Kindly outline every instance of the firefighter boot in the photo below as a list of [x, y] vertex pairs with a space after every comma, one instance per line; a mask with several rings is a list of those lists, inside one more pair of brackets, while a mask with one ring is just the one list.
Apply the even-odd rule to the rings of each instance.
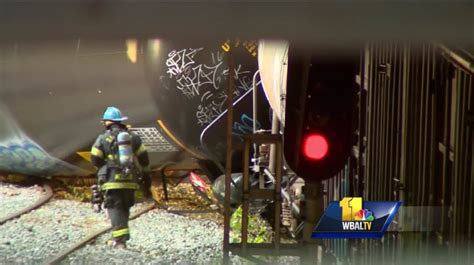
[[121, 240], [113, 239], [111, 239], [106, 242], [107, 246], [111, 247], [112, 248], [122, 248], [122, 249], [126, 248], [126, 242]]

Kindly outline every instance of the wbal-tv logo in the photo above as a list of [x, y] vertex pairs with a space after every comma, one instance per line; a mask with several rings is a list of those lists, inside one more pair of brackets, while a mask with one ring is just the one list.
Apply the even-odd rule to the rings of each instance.
[[361, 197], [346, 197], [339, 201], [330, 202], [320, 221], [316, 226], [313, 233], [313, 238], [381, 238], [391, 222], [402, 202], [382, 201], [369, 201], [363, 202]]
[[370, 231], [372, 227], [372, 222], [375, 219], [373, 214], [370, 210], [366, 209], [362, 209], [362, 198], [358, 197], [346, 197], [341, 200], [339, 204], [342, 209], [342, 224], [343, 230], [348, 230], [353, 231], [355, 230], [360, 231]]

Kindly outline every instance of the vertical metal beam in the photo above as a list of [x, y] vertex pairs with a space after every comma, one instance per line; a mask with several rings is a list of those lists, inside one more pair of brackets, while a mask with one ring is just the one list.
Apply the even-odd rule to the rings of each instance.
[[[401, 178], [401, 160], [403, 159], [401, 149], [402, 151], [402, 132], [403, 110], [403, 100], [402, 102], [404, 84], [403, 79], [405, 75], [404, 68], [404, 45], [400, 43], [398, 47], [397, 58], [398, 61], [397, 66], [397, 78], [396, 95], [397, 99], [396, 114], [397, 112], [396, 121], [396, 153], [395, 151], [396, 161], [394, 171], [394, 175], [398, 180], [400, 186]], [[400, 200], [399, 195], [399, 191], [395, 190], [397, 196], [393, 200]], [[401, 186], [396, 187], [401, 189]]]
[[[253, 81], [252, 102], [252, 112], [253, 124], [252, 122], [253, 130], [253, 134], [255, 134], [257, 129], [257, 101], [258, 103], [257, 96], [257, 92], [258, 92], [256, 79], [259, 74], [259, 70], [258, 70], [254, 73], [253, 77]], [[253, 164], [255, 168], [256, 167], [258, 162], [256, 158], [258, 157], [258, 153], [257, 146], [255, 143], [253, 146], [254, 150], [253, 154], [254, 162]], [[260, 181], [260, 186], [263, 186], [263, 182], [264, 176], [261, 176]]]
[[451, 100], [452, 92], [451, 94], [452, 78], [449, 71], [451, 67], [447, 61], [447, 63], [444, 75], [445, 75], [444, 94], [445, 101], [444, 104], [444, 136], [443, 143], [446, 149], [443, 155], [442, 177], [443, 181], [442, 188], [443, 186], [442, 195], [443, 199], [442, 199], [444, 210], [443, 209], [442, 222], [443, 236], [449, 235], [449, 231], [447, 231], [449, 227], [448, 222], [448, 214], [447, 209], [450, 205], [449, 187], [450, 187], [449, 182], [450, 171], [448, 166], [450, 162], [449, 160], [450, 144], [450, 131], [451, 105]]
[[459, 187], [461, 182], [460, 165], [460, 154], [462, 149], [461, 142], [461, 134], [462, 130], [461, 126], [462, 104], [461, 105], [462, 97], [461, 72], [456, 66], [455, 71], [455, 84], [454, 89], [456, 89], [456, 96], [454, 109], [455, 111], [454, 137], [454, 148], [453, 146], [454, 154], [453, 168], [454, 184], [452, 187], [453, 193], [453, 200], [452, 204], [453, 208], [453, 218], [451, 228], [453, 239], [453, 245], [457, 244], [458, 237], [459, 223], [459, 213], [460, 203], [459, 199], [463, 196], [461, 195]]
[[[437, 130], [437, 118], [436, 120], [437, 112], [437, 91], [434, 91], [435, 85], [435, 77], [439, 62], [436, 60], [437, 58], [435, 54], [436, 51], [432, 45], [430, 55], [431, 59], [432, 57], [431, 73], [429, 77], [430, 83], [430, 98], [430, 104], [431, 108], [430, 119], [430, 147], [429, 170], [430, 174], [429, 183], [429, 199], [428, 201], [429, 205], [437, 205], [435, 198], [436, 194], [435, 189], [436, 168], [435, 170], [436, 162], [436, 156], [437, 148], [436, 137], [438, 133]], [[428, 227], [431, 227], [432, 223], [435, 219], [433, 213], [429, 207], [428, 218]]]
[[[458, 191], [459, 177], [459, 162], [458, 164], [460, 147], [459, 140], [459, 134], [460, 116], [459, 105], [461, 93], [459, 83], [460, 78], [459, 74], [460, 74], [459, 70], [455, 69], [455, 76], [453, 85], [453, 89], [455, 93], [454, 106], [450, 109], [454, 110], [454, 128], [449, 128], [453, 131], [454, 143], [453, 150], [454, 154], [452, 174], [453, 183], [451, 187], [452, 193], [452, 199], [451, 203], [452, 207], [452, 214], [451, 227], [451, 237], [453, 240], [453, 242], [456, 242], [457, 236], [456, 232], [458, 224], [457, 225], [458, 205], [458, 199], [459, 195]], [[453, 115], [452, 111], [450, 115]]]
[[[418, 141], [417, 145], [418, 149], [418, 159], [416, 162], [417, 167], [417, 172], [416, 176], [418, 180], [417, 188], [416, 192], [417, 196], [416, 205], [422, 205], [423, 198], [424, 182], [424, 174], [423, 159], [424, 161], [423, 153], [423, 149], [425, 140], [424, 135], [424, 120], [426, 119], [424, 111], [425, 107], [425, 99], [424, 101], [425, 93], [425, 77], [427, 70], [425, 58], [425, 54], [426, 44], [422, 45], [420, 62], [421, 66], [421, 75], [417, 78], [420, 82], [417, 88], [419, 92], [418, 104], [419, 104], [419, 112], [418, 120], [419, 118], [418, 129]], [[419, 224], [421, 224], [423, 220], [420, 220]], [[422, 214], [419, 218], [423, 218]]]
[[392, 183], [392, 177], [393, 172], [391, 168], [393, 161], [393, 128], [392, 124], [393, 118], [392, 119], [393, 109], [393, 78], [393, 55], [394, 51], [393, 47], [393, 43], [388, 43], [387, 60], [386, 83], [385, 89], [387, 90], [386, 94], [386, 102], [385, 131], [385, 154], [386, 162], [385, 160], [384, 187], [383, 185], [384, 193], [383, 200], [390, 200], [390, 187]]
[[410, 46], [409, 63], [410, 63], [408, 71], [409, 71], [409, 75], [407, 79], [407, 97], [408, 101], [407, 108], [407, 125], [406, 129], [407, 141], [406, 166], [406, 174], [405, 193], [406, 197], [405, 200], [407, 204], [411, 204], [412, 202], [411, 198], [412, 196], [413, 178], [412, 166], [414, 158], [414, 152], [413, 148], [414, 142], [414, 126], [415, 112], [414, 108], [415, 96], [413, 86], [414, 88], [415, 73], [414, 69], [416, 69], [416, 56], [415, 58], [416, 50]]
[[389, 149], [388, 156], [389, 161], [387, 181], [386, 190], [387, 188], [387, 194], [386, 199], [391, 200], [393, 196], [392, 195], [393, 178], [395, 178], [395, 171], [394, 166], [398, 158], [396, 155], [396, 148], [397, 144], [396, 137], [396, 110], [397, 112], [396, 106], [397, 96], [396, 98], [397, 84], [397, 54], [398, 52], [396, 43], [391, 45], [390, 63], [389, 88], [390, 102], [389, 113], [389, 135], [388, 139], [389, 139], [388, 145]]
[[233, 106], [234, 84], [234, 62], [233, 53], [230, 49], [228, 55], [229, 72], [230, 72], [228, 81], [227, 102], [227, 123], [226, 130], [227, 128], [226, 143], [227, 150], [226, 157], [225, 184], [225, 191], [224, 214], [224, 238], [223, 242], [224, 258], [224, 263], [227, 264], [229, 263], [229, 256], [230, 244], [229, 240], [230, 224], [230, 204], [231, 186], [232, 160], [232, 135], [233, 113]]
[[[409, 57], [410, 50], [407, 44], [403, 48], [403, 70], [402, 99], [401, 104], [402, 108], [401, 131], [401, 151], [400, 155], [401, 159], [400, 166], [400, 182], [406, 185], [407, 165], [406, 166], [408, 150], [407, 136], [408, 118], [408, 89], [410, 62], [410, 55]], [[404, 190], [399, 193], [399, 198], [401, 201], [405, 201], [405, 192]]]
[[[419, 130], [419, 119], [420, 115], [419, 110], [419, 99], [420, 89], [419, 85], [420, 75], [420, 54], [419, 47], [415, 45], [412, 48], [411, 58], [412, 66], [410, 70], [410, 86], [409, 90], [410, 96], [410, 107], [409, 113], [411, 114], [410, 125], [407, 132], [410, 141], [408, 153], [410, 157], [407, 164], [408, 168], [408, 176], [406, 188], [407, 192], [407, 200], [409, 205], [417, 205], [418, 201], [417, 199], [419, 182], [418, 166], [419, 156], [418, 158]], [[418, 219], [416, 215], [414, 223], [418, 225]], [[417, 241], [415, 241], [416, 248], [419, 250]]]
[[[416, 56], [415, 66], [414, 81], [413, 89], [414, 97], [415, 112], [414, 123], [414, 130], [413, 134], [415, 135], [414, 148], [414, 158], [412, 161], [412, 177], [415, 179], [413, 188], [411, 192], [413, 200], [413, 205], [420, 205], [420, 190], [422, 186], [422, 180], [420, 171], [421, 167], [420, 163], [421, 159], [422, 139], [422, 112], [421, 114], [422, 106], [422, 79], [424, 72], [423, 52], [417, 47], [416, 53], [413, 55]], [[418, 215], [415, 222], [419, 224]]]
[[[369, 60], [366, 62], [368, 65], [368, 74], [367, 72], [368, 80], [367, 95], [368, 99], [366, 107], [367, 107], [367, 117], [366, 122], [367, 134], [367, 145], [365, 150], [365, 165], [364, 186], [364, 199], [368, 201], [370, 192], [370, 186], [372, 174], [372, 169], [371, 171], [372, 163], [372, 152], [373, 146], [372, 142], [373, 134], [373, 97], [373, 77], [374, 57], [372, 45], [368, 43], [365, 49], [365, 53], [369, 55], [365, 56]], [[361, 151], [360, 155], [364, 154]]]
[[253, 105], [252, 103], [253, 111], [253, 116], [252, 114], [253, 120], [253, 134], [257, 133], [256, 132], [257, 124], [257, 84], [256, 80], [258, 73], [259, 75], [259, 70], [258, 70], [254, 73], [253, 78], [253, 84], [252, 99]]
[[374, 107], [373, 98], [374, 76], [373, 71], [375, 59], [375, 55], [373, 49], [373, 44], [367, 46], [367, 51], [369, 54], [369, 72], [368, 77], [369, 79], [367, 95], [368, 95], [367, 114], [367, 135], [366, 158], [366, 170], [364, 184], [364, 199], [369, 200], [371, 193], [370, 187], [372, 179], [371, 178], [373, 173], [372, 166], [373, 168], [372, 158], [373, 140], [372, 142], [373, 134], [373, 127]]
[[[273, 174], [275, 173], [275, 164], [276, 152], [276, 148], [275, 144], [271, 144], [270, 147], [269, 167], [269, 171]], [[272, 117], [272, 124], [271, 133], [274, 134], [279, 134], [279, 125], [280, 125], [277, 113], [274, 111], [273, 110]], [[263, 188], [263, 186], [259, 187], [262, 188]]]
[[[468, 220], [469, 220], [468, 233], [468, 238], [470, 242], [474, 237], [474, 130], [472, 125], [468, 126], [468, 130], [471, 144], [469, 148], [468, 159], [467, 165], [470, 166], [470, 174], [465, 175], [470, 178], [470, 186], [468, 207], [469, 211], [469, 215]], [[474, 74], [470, 74], [469, 82], [468, 86], [469, 88], [468, 101], [468, 109], [469, 113], [473, 113], [474, 108], [473, 104], [474, 88], [473, 84]]]
[[386, 119], [386, 144], [385, 142], [386, 153], [385, 155], [386, 159], [385, 172], [384, 199], [389, 200], [391, 199], [391, 187], [392, 183], [393, 175], [392, 165], [394, 161], [393, 153], [394, 144], [393, 133], [394, 129], [393, 122], [393, 115], [394, 89], [394, 58], [394, 54], [396, 51], [394, 48], [394, 43], [390, 43], [388, 47], [389, 49], [388, 57], [387, 76], [387, 87], [386, 85], [387, 93], [387, 103], [386, 110], [387, 114]]
[[422, 201], [422, 205], [428, 205], [429, 199], [429, 186], [427, 187], [426, 183], [429, 183], [430, 175], [429, 165], [430, 149], [429, 150], [430, 136], [429, 130], [430, 122], [430, 103], [431, 105], [430, 96], [430, 87], [431, 65], [432, 63], [430, 54], [431, 46], [427, 44], [425, 55], [426, 61], [427, 61], [425, 69], [426, 69], [426, 73], [424, 77], [425, 81], [424, 90], [424, 95], [423, 99], [425, 106], [423, 113], [424, 117], [424, 126], [423, 137], [424, 141], [423, 156], [423, 184]]
[[377, 48], [376, 64], [375, 65], [376, 83], [373, 90], [374, 94], [375, 110], [375, 116], [374, 123], [375, 131], [374, 135], [376, 136], [374, 140], [374, 145], [372, 149], [374, 156], [374, 167], [373, 176], [371, 176], [374, 180], [372, 187], [372, 193], [371, 198], [377, 200], [379, 199], [378, 195], [379, 196], [377, 188], [375, 184], [380, 183], [380, 159], [375, 159], [380, 157], [380, 145], [382, 133], [381, 132], [381, 113], [382, 115], [381, 102], [381, 76], [379, 72], [379, 65], [381, 64], [382, 60], [381, 61], [383, 50]]
[[460, 191], [461, 197], [460, 199], [461, 205], [459, 220], [462, 222], [459, 227], [462, 228], [463, 241], [469, 237], [464, 236], [468, 229], [469, 223], [465, 222], [469, 219], [467, 208], [467, 202], [469, 201], [468, 190], [469, 185], [468, 168], [468, 161], [467, 157], [469, 146], [468, 148], [469, 138], [469, 128], [466, 123], [467, 115], [469, 108], [469, 93], [468, 80], [469, 76], [468, 73], [463, 71], [462, 85], [463, 85], [462, 101], [461, 118], [461, 144], [460, 142], [462, 148], [460, 160], [461, 165], [460, 176], [462, 177], [462, 181], [460, 185]]
[[380, 163], [378, 188], [379, 192], [377, 199], [381, 200], [385, 200], [387, 174], [386, 170], [387, 162], [387, 147], [386, 143], [388, 142], [387, 135], [388, 130], [387, 121], [389, 97], [388, 94], [389, 90], [387, 85], [388, 77], [389, 54], [390, 54], [389, 44], [383, 44], [383, 56], [382, 63], [385, 67], [385, 73], [381, 75], [382, 79], [382, 83], [380, 87], [381, 93], [381, 122], [380, 126], [381, 128], [380, 132], [381, 134], [379, 148], [381, 152], [379, 163]]
[[402, 171], [403, 173], [401, 182], [405, 184], [405, 188], [401, 194], [405, 205], [410, 204], [410, 190], [407, 188], [411, 186], [412, 179], [410, 170], [411, 168], [411, 162], [413, 154], [412, 151], [413, 142], [413, 138], [409, 137], [410, 133], [413, 129], [412, 123], [414, 118], [413, 103], [412, 74], [414, 67], [414, 62], [415, 60], [412, 55], [413, 54], [412, 47], [408, 44], [406, 44], [405, 60], [406, 62], [405, 85], [404, 90], [404, 120], [405, 118], [403, 131], [402, 131], [405, 143], [404, 146], [404, 151], [402, 154], [403, 160]]
[[386, 152], [387, 154], [386, 145], [387, 127], [386, 123], [387, 119], [387, 108], [388, 98], [387, 91], [388, 93], [387, 82], [388, 78], [387, 75], [388, 57], [389, 52], [388, 44], [383, 45], [383, 46], [383, 51], [382, 62], [385, 66], [385, 73], [380, 75], [381, 77], [381, 83], [379, 87], [381, 93], [380, 104], [381, 102], [380, 113], [380, 129], [379, 133], [381, 134], [379, 140], [380, 157], [379, 164], [379, 175], [378, 188], [378, 193], [377, 200], [385, 200], [386, 173]]
[[274, 217], [275, 221], [274, 225], [275, 229], [275, 235], [274, 242], [275, 248], [277, 251], [280, 247], [280, 225], [281, 207], [282, 203], [281, 196], [281, 190], [282, 168], [282, 142], [280, 139], [276, 144], [276, 166], [275, 173], [276, 171], [275, 185], [275, 213]]
[[[422, 51], [422, 62], [423, 68], [421, 79], [422, 84], [420, 88], [421, 88], [420, 101], [421, 102], [420, 109], [420, 151], [419, 155], [420, 159], [418, 163], [420, 166], [419, 173], [420, 182], [418, 194], [419, 192], [419, 205], [424, 205], [425, 185], [426, 175], [425, 165], [426, 167], [425, 159], [426, 155], [426, 151], [425, 151], [427, 139], [426, 132], [426, 124], [428, 117], [426, 112], [427, 104], [426, 96], [427, 96], [427, 77], [429, 73], [429, 62], [427, 58], [427, 50], [429, 49], [428, 44], [424, 44]], [[424, 215], [421, 215], [421, 219], [420, 224], [423, 225]]]
[[466, 229], [469, 225], [466, 221], [468, 217], [467, 214], [466, 208], [468, 200], [467, 188], [465, 187], [469, 185], [469, 179], [467, 175], [467, 160], [468, 128], [466, 124], [466, 116], [468, 109], [468, 73], [460, 69], [460, 77], [459, 84], [461, 89], [460, 104], [459, 108], [460, 124], [458, 127], [460, 131], [459, 133], [460, 137], [459, 141], [460, 147], [459, 160], [458, 158], [459, 168], [459, 183], [458, 187], [460, 195], [458, 199], [458, 213], [459, 226], [458, 233], [463, 236]]
[[304, 207], [305, 216], [303, 230], [303, 242], [314, 242], [314, 239], [311, 238], [311, 236], [315, 226], [320, 218], [323, 212], [323, 204], [322, 183], [318, 181], [313, 183], [306, 183], [304, 187], [304, 195], [306, 200]]
[[242, 210], [241, 241], [241, 246], [244, 253], [247, 249], [248, 229], [248, 224], [249, 202], [250, 196], [249, 192], [250, 192], [249, 169], [249, 161], [250, 139], [245, 138], [244, 143], [243, 166], [243, 197]]

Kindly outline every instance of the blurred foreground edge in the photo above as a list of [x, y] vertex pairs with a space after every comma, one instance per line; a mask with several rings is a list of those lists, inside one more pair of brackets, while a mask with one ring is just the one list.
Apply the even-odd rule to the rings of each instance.
[[160, 1], [116, 2], [104, 1], [30, 2], [1, 0], [0, 5], [0, 40], [29, 40], [71, 38], [79, 36], [104, 39], [130, 37], [156, 37], [174, 39], [191, 38], [195, 40], [218, 40], [234, 36], [245, 38], [282, 38], [309, 45], [341, 45], [345, 46], [369, 40], [427, 40], [452, 41], [458, 43], [474, 43], [474, 3], [466, 1], [415, 1], [409, 2], [395, 1], [383, 3], [379, 1], [362, 2], [350, 1], [331, 3], [323, 1], [293, 3], [288, 1], [260, 1], [256, 2], [242, 1]]

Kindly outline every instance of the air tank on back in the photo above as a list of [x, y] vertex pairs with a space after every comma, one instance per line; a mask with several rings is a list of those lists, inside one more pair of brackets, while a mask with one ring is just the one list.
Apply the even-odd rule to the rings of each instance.
[[127, 132], [123, 131], [125, 132], [120, 132], [117, 136], [118, 152], [120, 165], [125, 168], [131, 168], [133, 164], [133, 152], [132, 148], [131, 135]]

